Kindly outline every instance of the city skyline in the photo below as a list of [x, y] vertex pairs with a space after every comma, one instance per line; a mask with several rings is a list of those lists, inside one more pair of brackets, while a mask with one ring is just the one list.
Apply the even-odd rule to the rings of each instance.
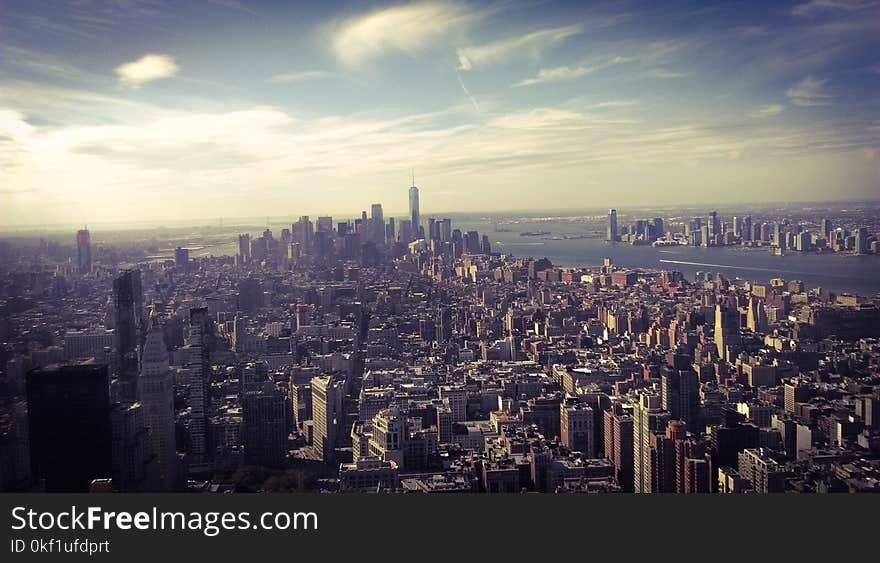
[[[876, 87], [880, 76], [878, 6], [868, 2], [800, 2], [716, 5], [680, 1], [661, 9], [642, 3], [553, 4], [552, 11], [527, 2], [501, 3], [427, 2], [285, 7], [263, 2], [164, 3], [140, 1], [125, 4], [5, 5], [0, 18], [12, 22], [2, 40], [0, 132], [4, 174], [2, 227], [60, 223], [95, 224], [108, 217], [124, 221], [277, 215], [278, 209], [351, 213], [373, 201], [395, 202], [388, 215], [407, 209], [399, 194], [414, 167], [416, 185], [430, 187], [421, 203], [422, 217], [452, 209], [469, 212], [517, 209], [601, 208], [643, 205], [722, 205], [733, 201], [874, 200], [880, 181]], [[339, 202], [359, 202], [348, 211]]]

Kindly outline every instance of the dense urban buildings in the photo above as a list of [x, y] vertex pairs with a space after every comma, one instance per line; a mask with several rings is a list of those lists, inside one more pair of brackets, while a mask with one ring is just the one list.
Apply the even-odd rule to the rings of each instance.
[[76, 232], [66, 247], [6, 240], [1, 247], [0, 482], [5, 491], [264, 491], [297, 490], [398, 493], [519, 492], [742, 493], [872, 491], [880, 490], [880, 315], [877, 295], [857, 295], [781, 277], [734, 278], [718, 273], [618, 266], [612, 256], [631, 246], [697, 245], [709, 253], [734, 245], [770, 256], [789, 251], [876, 261], [877, 225], [855, 223], [852, 216], [768, 218], [756, 209], [749, 215], [659, 213], [627, 223], [616, 209], [597, 214], [578, 239], [597, 239], [608, 256], [597, 263], [563, 267], [544, 257], [512, 254], [510, 240], [554, 241], [547, 228], [513, 233], [500, 224], [458, 224], [450, 217], [420, 217], [419, 189], [411, 186], [406, 218], [389, 216], [380, 202], [352, 218], [302, 216], [277, 228], [228, 231], [228, 252], [213, 255], [185, 237], [166, 241], [167, 253], [95, 243], [89, 230]]

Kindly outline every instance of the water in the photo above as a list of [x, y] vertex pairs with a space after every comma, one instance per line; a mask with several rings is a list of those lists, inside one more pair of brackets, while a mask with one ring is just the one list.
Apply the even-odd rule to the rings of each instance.
[[558, 266], [599, 266], [605, 257], [611, 257], [614, 264], [628, 268], [679, 270], [692, 281], [697, 271], [719, 273], [730, 279], [736, 277], [765, 284], [772, 278], [801, 279], [808, 288], [820, 287], [835, 291], [849, 292], [864, 295], [873, 295], [880, 292], [880, 257], [805, 253], [792, 253], [782, 256], [775, 256], [767, 249], [728, 247], [711, 248], [693, 247], [667, 247], [633, 246], [621, 243], [610, 244], [598, 239], [579, 239], [575, 240], [549, 240], [524, 245], [514, 241], [496, 241], [496, 250], [520, 255], [545, 256]]
[[[591, 221], [579, 221], [546, 218], [539, 220], [528, 218], [496, 223], [504, 232], [495, 231], [495, 225], [484, 220], [462, 218], [455, 228], [474, 229], [489, 235], [494, 251], [509, 253], [519, 256], [547, 257], [557, 266], [572, 267], [599, 266], [605, 257], [611, 257], [614, 264], [627, 268], [681, 271], [689, 280], [693, 280], [697, 271], [719, 273], [730, 279], [735, 277], [760, 283], [767, 283], [770, 279], [801, 280], [809, 288], [821, 287], [828, 290], [870, 296], [880, 293], [880, 256], [808, 252], [802, 253], [791, 251], [782, 256], [775, 256], [770, 249], [733, 246], [708, 248], [684, 246], [659, 247], [635, 246], [625, 243], [608, 243], [601, 238], [555, 239], [552, 237], [593, 235], [605, 225]], [[538, 237], [522, 237], [520, 232], [550, 231], [550, 235]]]

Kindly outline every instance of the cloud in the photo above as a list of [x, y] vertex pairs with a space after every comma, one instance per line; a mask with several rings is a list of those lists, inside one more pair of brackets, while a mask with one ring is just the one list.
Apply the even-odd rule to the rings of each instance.
[[677, 71], [661, 68], [655, 68], [643, 72], [640, 76], [647, 78], [662, 79], [660, 80], [681, 78], [689, 76], [691, 72]]
[[536, 57], [545, 49], [551, 45], [581, 32], [583, 28], [579, 23], [566, 26], [544, 29], [512, 37], [481, 45], [462, 48], [458, 49], [459, 70], [470, 70], [476, 67], [493, 64], [525, 51], [529, 52]]
[[385, 8], [351, 18], [333, 26], [331, 43], [334, 53], [341, 62], [348, 66], [355, 66], [391, 52], [413, 54], [436, 44], [438, 40], [465, 26], [478, 17], [478, 14], [457, 3], [441, 1], [425, 1]]
[[321, 79], [332, 76], [331, 72], [320, 70], [307, 70], [303, 71], [296, 71], [278, 74], [271, 77], [266, 81], [273, 83], [285, 83], [298, 82]]
[[[593, 100], [587, 104], [475, 113], [470, 105], [460, 104], [439, 112], [393, 115], [379, 113], [301, 116], [283, 108], [238, 102], [226, 105], [195, 98], [183, 105], [200, 111], [172, 108], [65, 88], [55, 92], [45, 85], [28, 90], [16, 84], [0, 93], [0, 106], [11, 108], [0, 114], [0, 169], [4, 170], [8, 216], [19, 222], [61, 220], [71, 217], [164, 217], [197, 209], [207, 214], [228, 214], [254, 210], [281, 209], [294, 188], [298, 209], [321, 209], [332, 204], [320, 186], [348, 185], [351, 190], [370, 189], [387, 182], [389, 172], [411, 166], [465, 182], [487, 175], [553, 174], [560, 171], [674, 164], [694, 160], [707, 167], [712, 161], [818, 155], [876, 147], [876, 135], [860, 121], [842, 122], [827, 117], [808, 123], [723, 121], [723, 117], [653, 119], [640, 113], [640, 120], [632, 120], [629, 100]], [[168, 208], [169, 199], [179, 204]]]
[[572, 66], [563, 66], [552, 68], [541, 69], [536, 76], [523, 80], [516, 84], [517, 87], [528, 86], [549, 82], [555, 82], [575, 79], [592, 74], [600, 70], [619, 64], [631, 61], [632, 59], [621, 57], [615, 57], [603, 62], [587, 62]]
[[456, 71], [457, 78], [462, 90], [471, 102], [474, 108], [477, 112], [481, 112], [480, 106], [476, 100], [471, 94], [465, 85], [463, 80], [460, 74]]
[[785, 110], [785, 106], [780, 104], [765, 104], [748, 113], [748, 116], [754, 118], [765, 118], [774, 116], [780, 114]]
[[815, 78], [813, 75], [808, 75], [795, 85], [786, 91], [786, 95], [794, 105], [805, 107], [825, 105], [828, 105], [830, 96], [825, 90], [825, 85], [828, 80]]
[[115, 70], [120, 82], [125, 85], [133, 87], [138, 87], [143, 84], [156, 80], [171, 77], [177, 74], [179, 69], [173, 57], [167, 55], [157, 54], [146, 54], [138, 60], [119, 65]]
[[792, 15], [809, 17], [834, 12], [841, 12], [846, 13], [859, 11], [872, 8], [880, 5], [876, 0], [809, 0], [811, 1], [795, 6], [791, 11]]

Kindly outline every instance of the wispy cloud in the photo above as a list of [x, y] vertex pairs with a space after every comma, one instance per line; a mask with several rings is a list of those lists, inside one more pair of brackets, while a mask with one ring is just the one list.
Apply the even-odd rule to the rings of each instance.
[[544, 29], [506, 38], [490, 43], [458, 49], [459, 70], [470, 70], [476, 67], [495, 63], [506, 59], [516, 54], [529, 53], [533, 56], [539, 56], [542, 51], [551, 45], [581, 32], [583, 28], [579, 23], [565, 26]]
[[617, 56], [603, 62], [586, 62], [573, 66], [562, 66], [558, 67], [541, 69], [536, 76], [523, 80], [516, 84], [518, 87], [534, 85], [549, 82], [555, 82], [575, 79], [592, 74], [596, 72], [615, 65], [628, 62], [632, 59]]
[[333, 26], [331, 40], [334, 53], [344, 65], [355, 66], [391, 52], [397, 52], [410, 54], [418, 52], [434, 44], [440, 39], [465, 26], [480, 15], [462, 4], [442, 1], [424, 1], [380, 9], [342, 21]]
[[322, 70], [307, 70], [303, 71], [295, 71], [277, 74], [270, 77], [267, 81], [271, 83], [287, 83], [298, 82], [322, 79], [332, 76], [332, 73]]
[[662, 68], [655, 68], [644, 71], [640, 75], [645, 78], [661, 79], [661, 80], [682, 78], [690, 75], [690, 72], [673, 70]]
[[477, 101], [467, 88], [460, 74], [461, 73], [456, 72], [456, 75], [461, 88], [466, 96], [470, 101], [477, 112], [481, 111], [480, 107]]
[[120, 82], [125, 85], [133, 87], [138, 87], [146, 83], [157, 80], [174, 76], [180, 70], [173, 57], [161, 54], [146, 54], [138, 60], [119, 65], [115, 70]]
[[877, 7], [880, 3], [875, 0], [809, 0], [811, 1], [795, 6], [791, 11], [792, 14], [798, 16], [812, 16], [836, 12], [855, 12]]
[[831, 95], [826, 92], [825, 87], [827, 80], [817, 78], [812, 75], [808, 75], [795, 85], [786, 91], [786, 95], [794, 105], [805, 107], [815, 106], [828, 105]]
[[778, 115], [785, 110], [785, 106], [780, 104], [765, 104], [752, 111], [748, 112], [748, 116], [752, 118], [766, 118]]

